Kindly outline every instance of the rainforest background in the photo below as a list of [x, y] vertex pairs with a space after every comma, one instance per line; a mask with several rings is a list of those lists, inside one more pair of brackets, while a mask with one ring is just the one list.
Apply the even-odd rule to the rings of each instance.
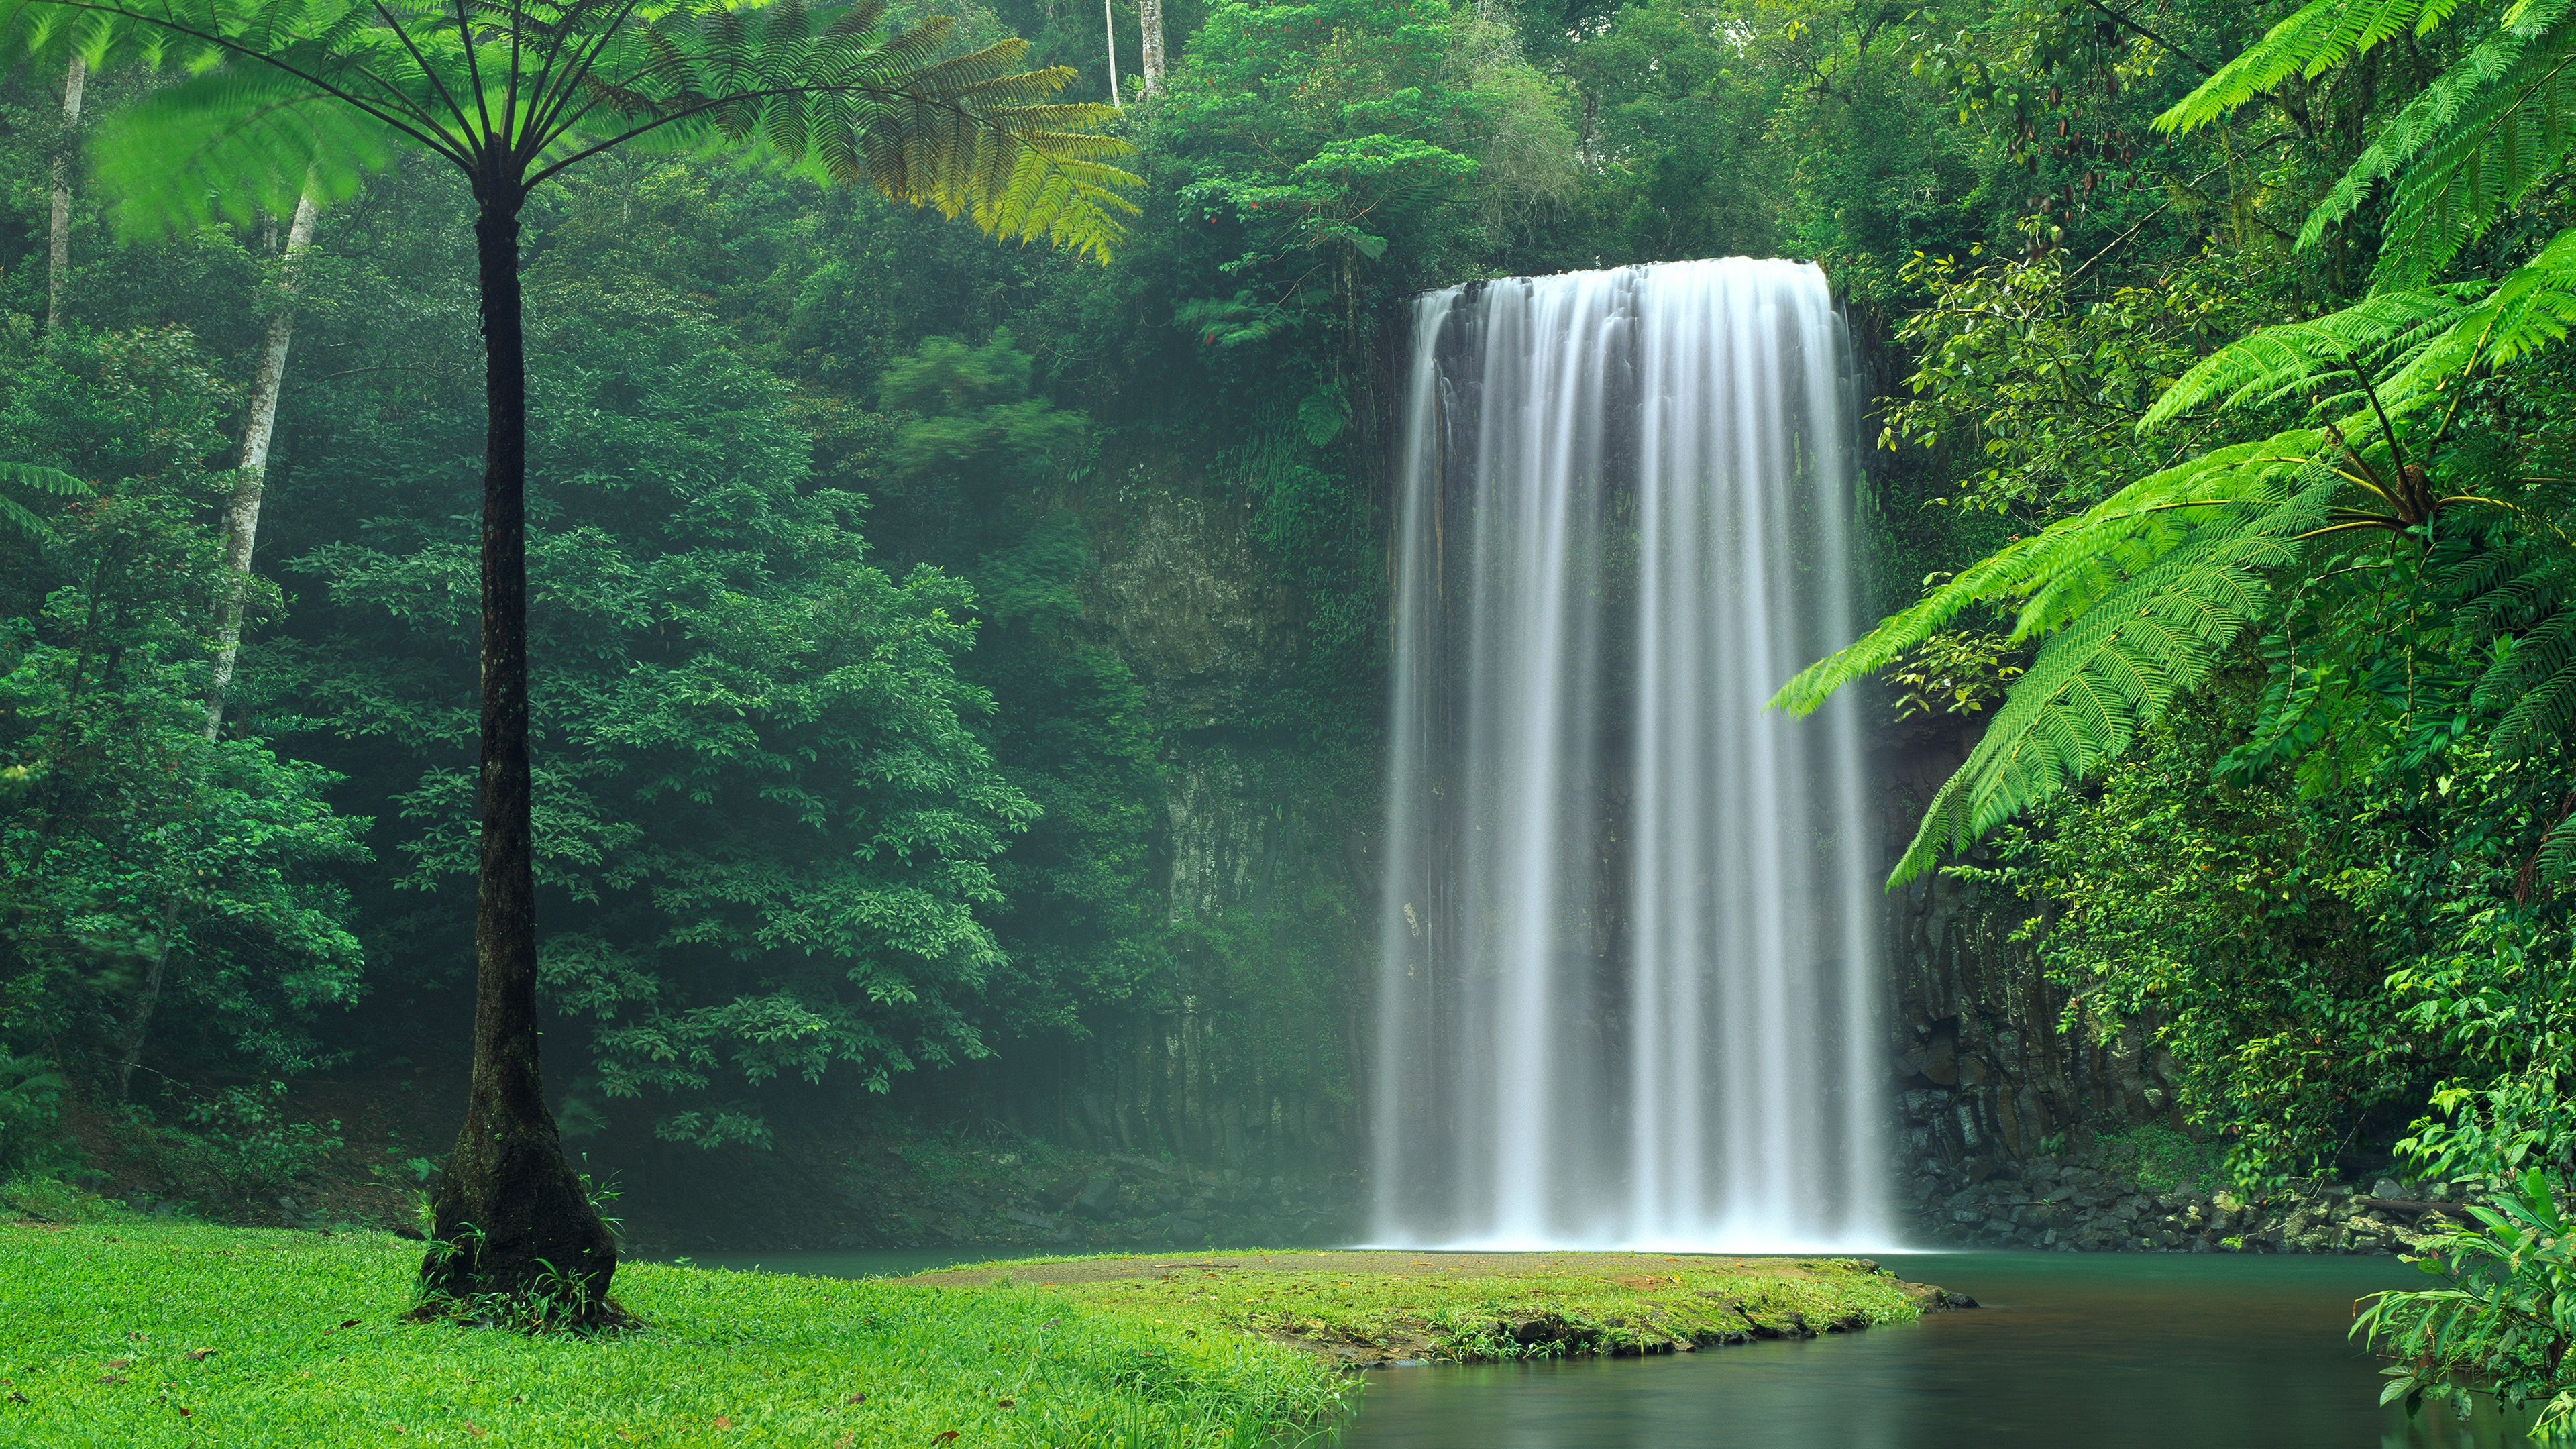
[[[2152, 1127], [2251, 1190], [2342, 1168], [2496, 1183], [2536, 1167], [2566, 1182], [2568, 704], [2565, 324], [2576, 304], [2525, 305], [2526, 346], [2467, 355], [2378, 439], [2321, 433], [2539, 257], [2566, 218], [2555, 130], [2461, 193], [2458, 245], [2394, 281], [2382, 264], [2409, 124], [2501, 35], [2546, 62], [2557, 13], [2522, 3], [2368, 17], [2182, 127], [2155, 124], [2293, 10], [2203, 3], [1170, 3], [1160, 86], [1122, 82], [1141, 212], [1105, 266], [719, 157], [605, 154], [537, 194], [523, 215], [531, 364], [533, 642], [549, 1084], [570, 1136], [664, 1234], [892, 1243], [962, 1231], [957, 1197], [904, 1207], [882, 1185], [975, 1162], [1077, 1205], [1101, 1178], [1048, 1175], [1083, 1152], [1312, 1186], [1296, 1231], [1338, 1232], [1357, 1169], [1385, 650], [1388, 434], [1408, 297], [1474, 279], [1733, 253], [1813, 258], [1832, 276], [1862, 341], [1872, 408], [1866, 563], [1878, 612], [1897, 614], [2186, 460], [2307, 429], [2297, 464], [2477, 502], [2288, 546], [2170, 668], [1889, 903], [1909, 1192]], [[415, 160], [376, 175], [288, 257], [282, 221], [125, 242], [80, 149], [84, 128], [156, 79], [102, 71], [70, 123], [60, 75], [21, 65], [0, 93], [0, 459], [52, 469], [0, 482], [0, 1171], [239, 1216], [296, 1218], [354, 1161], [396, 1199], [434, 1171], [470, 1000], [473, 511], [483, 430], [472, 278], [456, 178]], [[2177, 544], [2124, 522], [2068, 587], [1965, 595], [1867, 662], [1900, 859], [1915, 819], [2055, 636]], [[259, 353], [285, 310], [294, 317], [237, 672], [204, 728], [225, 598], [224, 521]], [[969, 43], [1016, 32], [1107, 100], [1099, 16], [1042, 3], [948, 7]], [[2291, 363], [2174, 385], [2258, 333]], [[2558, 116], [2557, 69], [2513, 92], [2520, 124]], [[2377, 331], [2263, 332], [2376, 307]]]

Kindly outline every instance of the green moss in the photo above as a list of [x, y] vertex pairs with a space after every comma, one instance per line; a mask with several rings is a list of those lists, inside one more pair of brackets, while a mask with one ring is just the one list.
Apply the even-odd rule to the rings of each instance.
[[[1526, 1357], [1655, 1353], [1749, 1338], [1793, 1337], [1916, 1320], [1928, 1291], [1857, 1260], [1745, 1260], [1638, 1256], [1606, 1271], [1596, 1254], [1572, 1271], [1388, 1273], [1360, 1269], [1287, 1271], [1259, 1267], [1259, 1253], [1195, 1253], [1163, 1274], [1051, 1286], [1095, 1310], [1214, 1341], [1248, 1332], [1346, 1360], [1418, 1358], [1467, 1362]], [[949, 1270], [963, 1277], [996, 1271], [1019, 1278], [1044, 1277], [1043, 1264], [1084, 1261], [1052, 1258]]]
[[620, 1268], [616, 1291], [650, 1328], [607, 1338], [530, 1337], [404, 1319], [417, 1246], [375, 1233], [325, 1235], [131, 1219], [65, 1229], [0, 1223], [0, 1443], [129, 1448], [220, 1443], [231, 1449], [324, 1445], [797, 1445], [800, 1449], [946, 1442], [1041, 1446], [1247, 1445], [1342, 1413], [1348, 1385], [1309, 1355], [1241, 1334], [1211, 1335], [1059, 1291], [1012, 1285], [950, 1288], [722, 1272], [640, 1262]]

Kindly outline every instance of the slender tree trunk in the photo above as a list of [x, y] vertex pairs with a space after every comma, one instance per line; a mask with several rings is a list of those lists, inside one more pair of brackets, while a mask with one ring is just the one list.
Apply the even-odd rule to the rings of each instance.
[[241, 635], [247, 589], [264, 492], [265, 472], [296, 316], [296, 265], [311, 242], [318, 207], [309, 191], [299, 197], [283, 251], [282, 299], [270, 320], [267, 337], [254, 380], [233, 491], [227, 508], [225, 553], [226, 591], [218, 621], [216, 654], [205, 705], [204, 736], [210, 741], [218, 737], [224, 712], [226, 692], [234, 674]]
[[1163, 0], [1137, 0], [1140, 21], [1142, 78], [1138, 88], [1140, 99], [1149, 98], [1159, 93], [1165, 64]]
[[558, 1127], [542, 1095], [540, 1080], [526, 630], [525, 448], [526, 398], [516, 212], [523, 195], [514, 182], [485, 181], [476, 227], [481, 309], [487, 356], [487, 462], [482, 539], [480, 850], [476, 928], [477, 983], [472, 1083], [466, 1120], [442, 1173], [434, 1201], [434, 1245], [421, 1268], [425, 1285], [447, 1295], [548, 1293], [586, 1317], [602, 1316], [616, 1258], [614, 1241], [563, 1154]]
[[130, 1095], [130, 1078], [138, 1065], [165, 981], [167, 963], [175, 944], [177, 922], [180, 906], [175, 892], [163, 910], [158, 944], [150, 960], [118, 1064], [117, 1085], [120, 1099]]
[[67, 135], [51, 166], [52, 185], [49, 242], [48, 302], [44, 329], [49, 332], [59, 324], [69, 265], [69, 243], [72, 167], [70, 130], [77, 125], [82, 109], [86, 78], [86, 64], [76, 53], [68, 63], [64, 94], [63, 113]]
[[1114, 17], [1109, 0], [1103, 0], [1104, 26], [1106, 41], [1110, 93], [1113, 106], [1121, 106], [1114, 29]]

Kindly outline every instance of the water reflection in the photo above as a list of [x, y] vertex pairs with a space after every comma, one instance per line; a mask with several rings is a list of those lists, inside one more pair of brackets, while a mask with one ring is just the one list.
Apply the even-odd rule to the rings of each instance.
[[1970, 1293], [1987, 1306], [1909, 1326], [1802, 1343], [1761, 1344], [1656, 1360], [1397, 1370], [1374, 1375], [1343, 1449], [1726, 1449], [1736, 1445], [1810, 1449], [1990, 1449], [1999, 1443], [2064, 1444], [2099, 1449], [2259, 1446], [2264, 1449], [2490, 1449], [2521, 1442], [2487, 1409], [2470, 1425], [2430, 1409], [2411, 1424], [2399, 1408], [2377, 1408], [2377, 1364], [2342, 1339], [2357, 1294], [2423, 1281], [2395, 1259], [2028, 1255], [1925, 1255], [1889, 1261], [1900, 1273]]

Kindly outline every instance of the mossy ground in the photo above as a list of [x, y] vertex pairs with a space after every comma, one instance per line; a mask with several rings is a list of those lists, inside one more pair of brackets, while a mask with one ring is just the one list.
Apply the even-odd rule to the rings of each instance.
[[1533, 1356], [1662, 1353], [1759, 1338], [1797, 1337], [1914, 1320], [1941, 1300], [1940, 1289], [1904, 1282], [1866, 1261], [1590, 1253], [1434, 1254], [1399, 1252], [1239, 1252], [1026, 1260], [963, 1266], [904, 1280], [925, 1285], [1014, 1283], [1046, 1286], [1094, 1309], [1216, 1341], [1248, 1334], [1304, 1349], [1329, 1362], [1360, 1364], [1408, 1360], [1479, 1361]]
[[1249, 1334], [1216, 1333], [1053, 1288], [1012, 1283], [941, 1287], [715, 1271], [644, 1262], [620, 1267], [615, 1292], [649, 1328], [600, 1338], [536, 1337], [406, 1318], [418, 1247], [384, 1234], [225, 1228], [176, 1220], [121, 1219], [69, 1226], [0, 1222], [0, 1444], [99, 1449], [457, 1446], [793, 1445], [813, 1449], [886, 1445], [1167, 1446], [1271, 1443], [1281, 1431], [1336, 1423], [1349, 1401], [1350, 1380], [1309, 1354]]

